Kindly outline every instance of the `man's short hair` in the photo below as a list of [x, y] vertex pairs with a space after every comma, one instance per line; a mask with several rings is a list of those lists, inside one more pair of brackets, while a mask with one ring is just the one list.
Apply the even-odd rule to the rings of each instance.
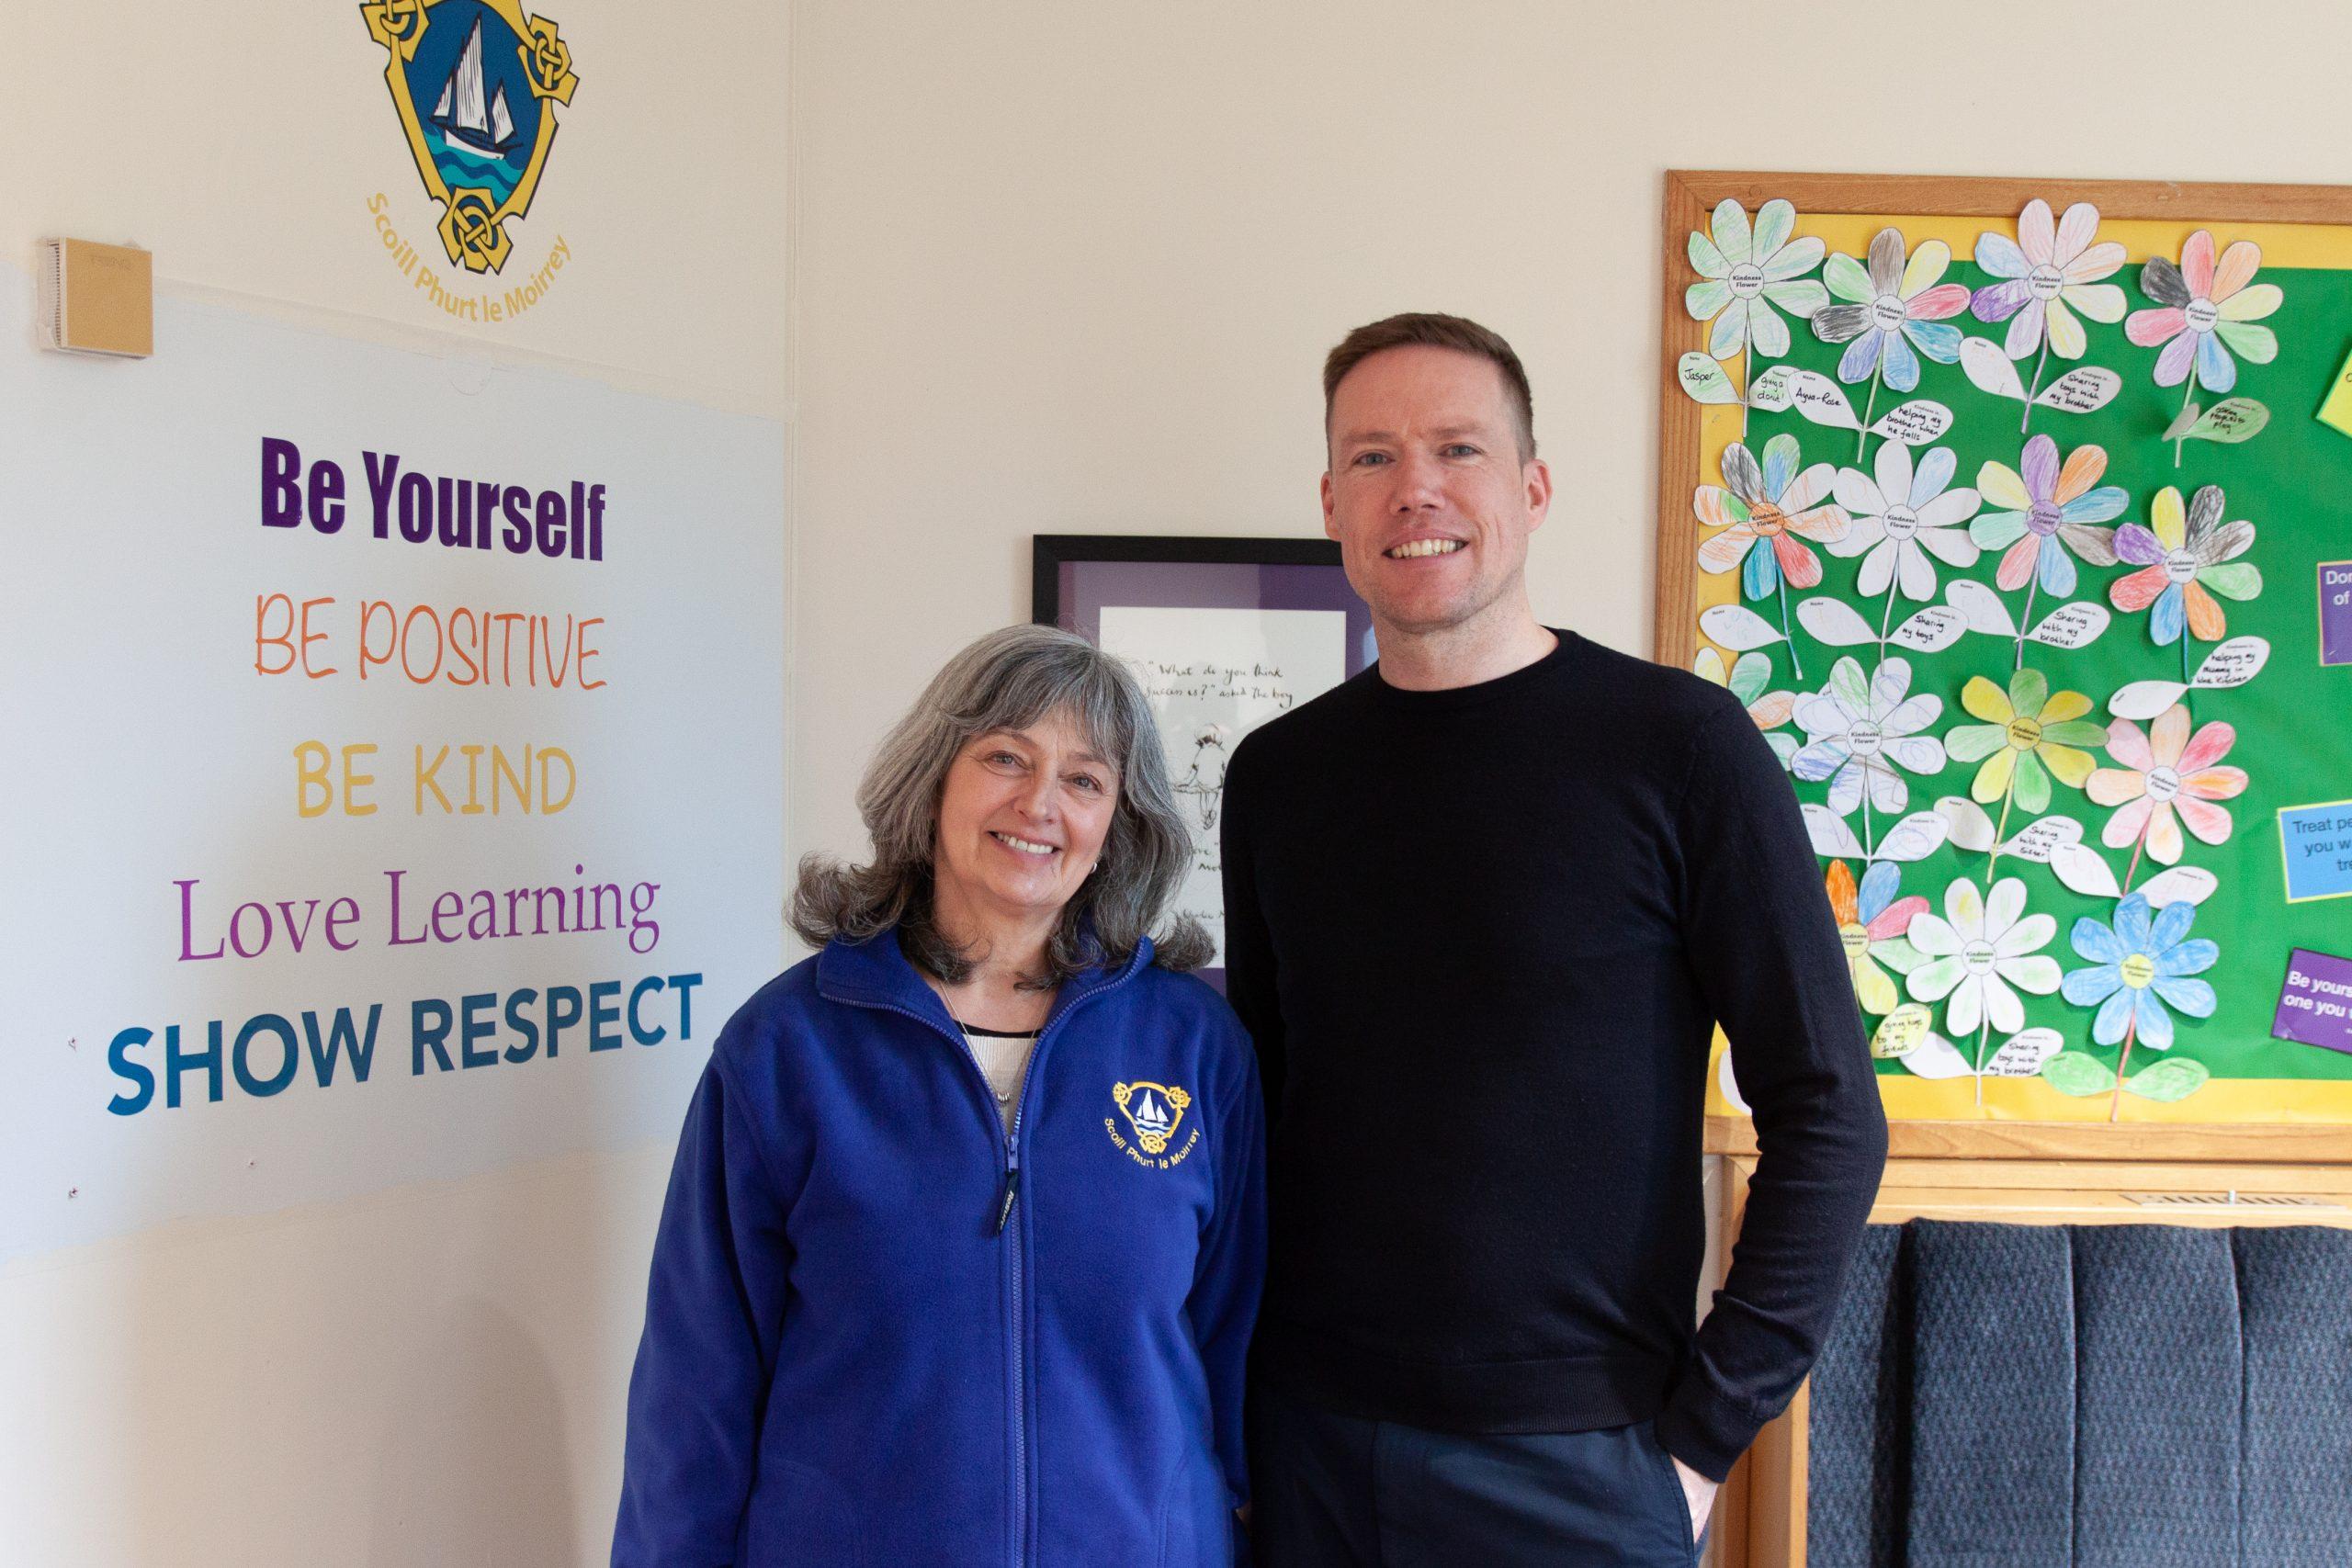
[[1468, 319], [1439, 313], [1399, 313], [1354, 329], [1328, 355], [1323, 371], [1327, 443], [1329, 439], [1331, 410], [1336, 389], [1346, 375], [1365, 358], [1388, 349], [1411, 345], [1438, 346], [1471, 355], [1490, 361], [1501, 375], [1513, 413], [1521, 462], [1535, 457], [1530, 383], [1518, 355], [1502, 336]]

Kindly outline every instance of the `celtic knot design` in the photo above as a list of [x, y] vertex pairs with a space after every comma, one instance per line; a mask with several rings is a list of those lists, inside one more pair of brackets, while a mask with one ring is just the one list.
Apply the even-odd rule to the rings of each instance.
[[450, 259], [474, 272], [493, 272], [503, 265], [512, 243], [497, 213], [497, 203], [487, 191], [469, 188], [453, 191], [438, 229]]

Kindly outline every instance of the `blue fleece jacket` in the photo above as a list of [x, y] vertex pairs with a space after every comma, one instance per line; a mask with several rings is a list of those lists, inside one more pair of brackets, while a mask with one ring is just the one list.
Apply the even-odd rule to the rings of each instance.
[[1247, 1496], [1241, 1414], [1245, 1354], [1261, 1284], [1264, 1230], [1261, 1098], [1250, 1043], [1222, 999], [1200, 980], [1151, 966], [1148, 942], [1121, 967], [1091, 970], [1065, 984], [1037, 1041], [1010, 1139], [960, 1032], [888, 932], [859, 945], [837, 942], [762, 988], [723, 1030], [688, 1112], [655, 1245], [645, 1327], [630, 1386], [624, 1483], [612, 1562], [618, 1568], [1092, 1568], [1110, 1562], [1224, 1568], [1239, 1550], [1231, 1513]]

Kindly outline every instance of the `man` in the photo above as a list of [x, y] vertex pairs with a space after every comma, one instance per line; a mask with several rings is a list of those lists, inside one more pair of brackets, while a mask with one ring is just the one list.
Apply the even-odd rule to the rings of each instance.
[[[1802, 1380], [1817, 1350], [1884, 1159], [1885, 1128], [1846, 964], [1792, 791], [1740, 705], [1716, 686], [1541, 626], [1523, 585], [1528, 540], [1550, 510], [1552, 477], [1535, 455], [1527, 378], [1504, 340], [1461, 318], [1405, 314], [1352, 332], [1326, 361], [1325, 525], [1374, 616], [1380, 657], [1374, 669], [1251, 734], [1230, 761], [1224, 832], [1229, 997], [1257, 1041], [1271, 1105], [1272, 1258], [1254, 1354], [1253, 1532], [1265, 1567], [1691, 1563], [1718, 1482]], [[1699, 1139], [1709, 1044], [1718, 1020], [1732, 1039], [1762, 1151], [1735, 1262], [1702, 1328], [1691, 1327], [1704, 1243]]]

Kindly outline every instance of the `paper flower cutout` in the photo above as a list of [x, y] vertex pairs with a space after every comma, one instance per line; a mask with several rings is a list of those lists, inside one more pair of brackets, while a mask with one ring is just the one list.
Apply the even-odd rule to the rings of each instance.
[[2243, 602], [2258, 596], [2262, 583], [2259, 569], [2249, 563], [2233, 564], [2255, 544], [2256, 527], [2242, 519], [2217, 527], [2227, 502], [2220, 486], [2201, 486], [2189, 502], [2185, 523], [2181, 493], [2175, 486], [2161, 489], [2152, 503], [2150, 525], [2127, 524], [2114, 532], [2113, 551], [2119, 560], [2142, 568], [2109, 585], [2109, 599], [2118, 610], [2130, 613], [2149, 609], [2151, 639], [2161, 645], [2172, 645], [2186, 630], [2201, 641], [2220, 641], [2226, 634], [2226, 615], [2213, 594]]
[[2189, 709], [2177, 704], [2156, 719], [2150, 733], [2120, 718], [2110, 725], [2107, 750], [2122, 767], [2098, 769], [2087, 780], [2086, 794], [2099, 806], [2117, 807], [2102, 833], [2102, 843], [2112, 849], [2144, 841], [2147, 854], [2167, 867], [2178, 862], [2183, 852], [2182, 826], [2208, 845], [2225, 843], [2233, 829], [2231, 813], [2216, 802], [2239, 796], [2250, 782], [2244, 769], [2218, 765], [2235, 741], [2235, 728], [2225, 722], [2210, 722], [2191, 735]]
[[1947, 998], [1946, 1026], [1955, 1036], [1975, 1033], [1984, 1025], [2009, 1035], [2024, 1028], [2024, 1010], [2016, 988], [2044, 996], [2060, 989], [2061, 971], [2056, 960], [2039, 953], [2056, 935], [2056, 921], [2047, 914], [2025, 915], [2026, 887], [2022, 878], [2007, 877], [1995, 883], [1988, 897], [1980, 897], [1976, 885], [1963, 877], [1947, 887], [1944, 917], [1923, 911], [1910, 921], [1907, 941], [1928, 961], [1908, 974], [1905, 987], [1914, 999], [1931, 1004]]
[[2213, 1015], [2217, 998], [2210, 983], [2190, 977], [2211, 968], [2218, 958], [2218, 944], [2206, 939], [2187, 940], [2197, 908], [2185, 902], [2171, 903], [2152, 914], [2148, 897], [2135, 892], [2118, 902], [2111, 926], [2086, 916], [2078, 919], [2070, 936], [2075, 952], [2091, 965], [2065, 974], [2062, 994], [2074, 1006], [2098, 1006], [2093, 1026], [2093, 1042], [2108, 1046], [2124, 1041], [2128, 1032], [2155, 1050], [2169, 1050], [2176, 1038], [2170, 1008], [2198, 1020]]
[[2277, 356], [2277, 338], [2269, 328], [2254, 324], [2277, 310], [2282, 300], [2281, 289], [2271, 284], [2250, 285], [2261, 263], [2259, 247], [2243, 240], [2230, 245], [2216, 264], [2212, 234], [2200, 228], [2187, 240], [2177, 266], [2163, 257], [2152, 257], [2143, 265], [2141, 289], [2157, 307], [2132, 312], [2125, 323], [2127, 339], [2142, 348], [2164, 345], [2153, 373], [2157, 386], [2182, 385], [2194, 365], [2197, 379], [2209, 391], [2224, 394], [2233, 388], [2237, 370], [2229, 350], [2255, 364], [2268, 364]]
[[1899, 991], [1877, 961], [1883, 957], [1900, 973], [1917, 965], [1919, 957], [1904, 939], [1912, 919], [1929, 908], [1927, 898], [1916, 896], [1898, 898], [1900, 869], [1891, 861], [1869, 865], [1858, 888], [1845, 860], [1833, 861], [1826, 875], [1826, 891], [1846, 953], [1857, 998], [1863, 1010], [1875, 1015], [1890, 1014], [1899, 1003]]
[[2113, 242], [2092, 243], [2099, 218], [2096, 208], [2085, 202], [2071, 206], [2054, 226], [2049, 204], [2038, 198], [2029, 203], [2018, 219], [2017, 241], [1995, 232], [1981, 233], [1974, 251], [1975, 264], [2002, 281], [1976, 290], [1970, 305], [1974, 317], [1988, 323], [2009, 322], [2004, 351], [2016, 361], [2045, 349], [2065, 359], [2079, 359], [2085, 352], [2087, 339], [2074, 311], [2106, 324], [2122, 320], [2127, 300], [2120, 286], [2098, 282], [2115, 273], [2125, 261], [2124, 246]]
[[1857, 583], [1859, 593], [1873, 598], [1893, 585], [1912, 601], [1928, 601], [1937, 593], [1937, 576], [1928, 553], [1962, 570], [1975, 565], [1980, 548], [1962, 525], [1976, 513], [1981, 500], [1975, 489], [1946, 490], [1957, 465], [1949, 448], [1930, 447], [1915, 462], [1909, 447], [1893, 441], [1883, 446], [1874, 461], [1875, 478], [1853, 468], [1839, 470], [1833, 493], [1852, 525], [1844, 537], [1828, 547], [1833, 556], [1863, 556]]
[[1912, 672], [1907, 660], [1886, 658], [1866, 682], [1858, 661], [1849, 656], [1838, 660], [1825, 690], [1798, 699], [1795, 720], [1807, 733], [1808, 742], [1792, 759], [1790, 769], [1799, 780], [1829, 783], [1828, 806], [1841, 817], [1850, 815], [1866, 796], [1876, 809], [1898, 816], [1908, 805], [1907, 786], [1897, 768], [1929, 776], [1946, 765], [1944, 747], [1932, 738], [1917, 734], [1941, 716], [1941, 699], [1928, 694], [1907, 696]]
[[2081, 718], [2094, 706], [2087, 696], [2073, 691], [2049, 692], [2045, 678], [2035, 669], [2021, 668], [2012, 675], [2007, 692], [1984, 676], [1972, 677], [1963, 689], [1961, 704], [1967, 712], [1986, 723], [1953, 728], [1944, 739], [1951, 761], [1982, 763], [1972, 785], [1972, 797], [1981, 805], [2013, 795], [2016, 804], [2030, 812], [2041, 812], [2049, 805], [2051, 773], [2073, 788], [2082, 788], [2094, 768], [2096, 760], [2083, 748], [2106, 745], [2107, 728]]
[[[1757, 601], [1780, 592], [1784, 580], [1803, 589], [1819, 584], [1822, 565], [1804, 539], [1827, 543], [1844, 537], [1850, 524], [1844, 512], [1827, 499], [1834, 487], [1834, 468], [1826, 462], [1800, 470], [1801, 450], [1795, 436], [1782, 433], [1767, 443], [1761, 466], [1743, 444], [1733, 443], [1723, 455], [1722, 467], [1726, 487], [1699, 485], [1694, 495], [1694, 512], [1702, 524], [1724, 529], [1700, 544], [1698, 557], [1702, 570], [1717, 574], [1739, 569], [1744, 597]], [[1789, 634], [1785, 598], [1782, 592], [1782, 634]]]
[[2097, 485], [2108, 464], [2105, 449], [2090, 444], [2075, 448], [2061, 468], [2055, 441], [2039, 434], [2027, 442], [2021, 457], [2021, 472], [1990, 460], [1981, 467], [1976, 482], [1984, 501], [2004, 510], [1981, 513], [1970, 525], [1971, 538], [1982, 548], [2005, 550], [1995, 578], [1999, 588], [2009, 592], [2033, 581], [2042, 590], [2062, 598], [2073, 592], [2078, 578], [2068, 547], [2095, 565], [2114, 565], [2116, 557], [2111, 532], [2091, 526], [2120, 515], [2130, 501], [2121, 487]]
[[1867, 265], [1842, 253], [1830, 257], [1823, 275], [1828, 292], [1847, 303], [1825, 305], [1811, 317], [1814, 334], [1825, 343], [1848, 344], [1838, 367], [1838, 379], [1852, 385], [1878, 374], [1888, 387], [1905, 393], [1917, 388], [1921, 371], [1917, 354], [1949, 365], [1960, 356], [1960, 329], [1940, 323], [1967, 307], [1971, 296], [1964, 285], [1938, 283], [1951, 261], [1950, 248], [1940, 241], [1927, 241], [1906, 261], [1902, 232], [1888, 227], [1872, 238]]
[[1694, 320], [1713, 321], [1707, 352], [1719, 361], [1751, 348], [1775, 358], [1788, 354], [1791, 335], [1775, 305], [1800, 318], [1810, 318], [1829, 298], [1820, 282], [1802, 278], [1822, 263], [1826, 245], [1816, 237], [1792, 238], [1797, 216], [1787, 200], [1770, 200], [1759, 209], [1753, 231], [1743, 206], [1727, 198], [1711, 215], [1711, 233], [1691, 232], [1688, 247], [1689, 261], [1701, 278], [1686, 290], [1686, 310]]
[[1753, 651], [1741, 654], [1726, 672], [1721, 655], [1713, 648], [1702, 648], [1694, 660], [1693, 671], [1703, 679], [1729, 690], [1740, 702], [1785, 769], [1802, 744], [1792, 734], [1776, 733], [1791, 717], [1796, 699], [1794, 693], [1767, 690], [1771, 679], [1771, 661], [1768, 654]]

